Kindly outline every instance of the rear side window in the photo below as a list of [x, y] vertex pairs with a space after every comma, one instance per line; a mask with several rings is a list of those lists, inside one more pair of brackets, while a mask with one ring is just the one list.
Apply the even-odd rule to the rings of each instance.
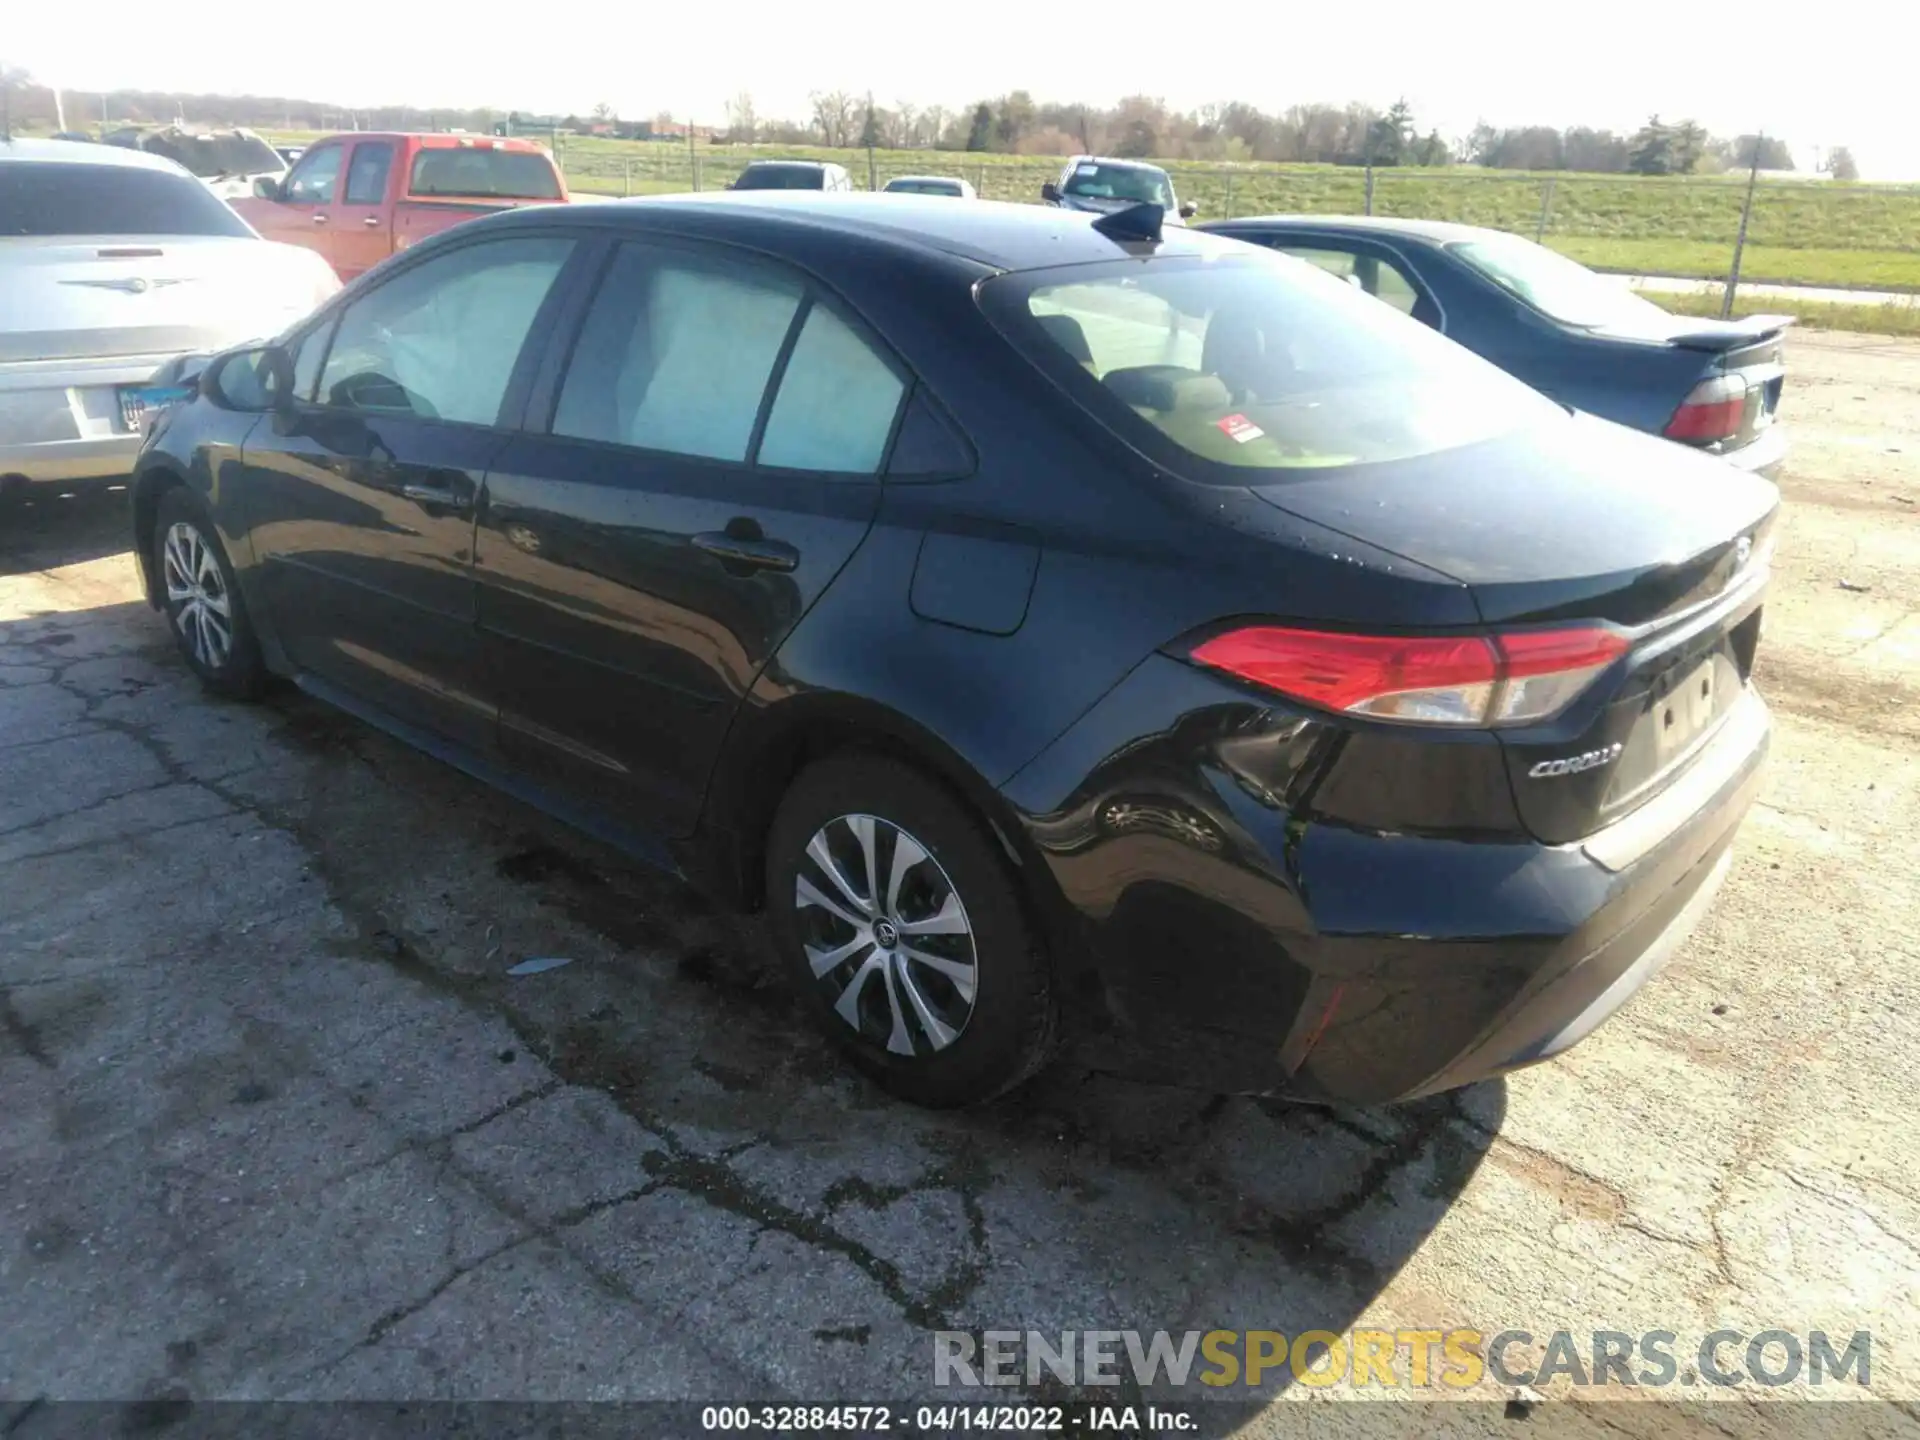
[[1475, 443], [1561, 413], [1551, 402], [1482, 360], [1319, 270], [1282, 257], [1255, 253], [1229, 259], [1132, 261], [1000, 277], [982, 287], [983, 302], [1004, 330], [1098, 418], [1170, 468], [1196, 479], [1246, 484], [1249, 470], [1319, 469], [1410, 458]]
[[1412, 314], [1419, 299], [1419, 292], [1405, 273], [1389, 261], [1372, 255], [1337, 249], [1286, 244], [1276, 247], [1284, 253], [1313, 264], [1355, 287], [1378, 298], [1404, 314]]
[[335, 408], [493, 426], [496, 422], [515, 364], [542, 304], [566, 260], [573, 242], [560, 238], [526, 237], [463, 246], [403, 272], [346, 307], [321, 376], [318, 403]]
[[732, 188], [740, 190], [783, 189], [819, 190], [839, 187], [829, 184], [829, 173], [822, 167], [810, 165], [768, 165], [750, 165], [741, 175]]
[[549, 159], [539, 152], [461, 146], [423, 149], [414, 158], [409, 177], [409, 193], [423, 197], [543, 200], [561, 199], [560, 181]]
[[854, 475], [872, 475], [879, 469], [906, 387], [901, 377], [865, 339], [831, 309], [817, 303], [810, 308], [781, 380], [757, 456], [762, 465]]
[[701, 259], [630, 244], [622, 246], [591, 309], [568, 366], [552, 428], [558, 434], [724, 461], [745, 461], [768, 382], [805, 295], [798, 280], [766, 267]]
[[251, 229], [202, 183], [183, 173], [115, 165], [0, 161], [0, 236], [251, 236]]
[[[878, 473], [907, 387], [902, 376], [870, 340], [785, 270], [750, 260], [687, 254], [630, 243], [622, 246], [588, 314], [563, 382], [552, 427], [555, 434], [704, 459], [852, 476]], [[753, 436], [764, 410], [766, 418], [756, 453]]]
[[393, 151], [392, 145], [384, 142], [360, 142], [354, 149], [350, 165], [345, 194], [345, 203], [371, 205], [382, 203], [385, 198]]

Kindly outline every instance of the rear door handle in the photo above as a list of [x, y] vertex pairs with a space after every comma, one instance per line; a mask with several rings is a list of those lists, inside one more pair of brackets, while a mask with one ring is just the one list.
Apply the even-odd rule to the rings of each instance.
[[311, 217], [312, 223], [317, 224], [322, 224], [326, 223], [328, 218], [325, 213], [316, 211]]
[[401, 485], [400, 493], [403, 498], [425, 506], [454, 510], [465, 510], [471, 508], [471, 498], [447, 488], [410, 483]]
[[799, 561], [799, 551], [784, 541], [741, 537], [721, 532], [705, 532], [693, 536], [691, 542], [696, 548], [718, 557], [727, 567], [751, 570], [765, 569], [784, 573], [794, 571]]
[[363, 223], [366, 227], [373, 227], [378, 226], [381, 222], [381, 217], [375, 215], [371, 215], [364, 218]]

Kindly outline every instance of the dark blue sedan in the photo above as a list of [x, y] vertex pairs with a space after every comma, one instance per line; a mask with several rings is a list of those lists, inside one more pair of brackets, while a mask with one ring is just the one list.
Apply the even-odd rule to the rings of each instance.
[[1787, 442], [1775, 419], [1783, 384], [1782, 333], [1791, 318], [1762, 316], [1730, 322], [1674, 316], [1610, 279], [1517, 235], [1463, 225], [1400, 219], [1305, 216], [1224, 220], [1199, 227], [1310, 260], [1442, 332], [1566, 406], [1715, 453], [1744, 468], [1772, 475], [1784, 459]]

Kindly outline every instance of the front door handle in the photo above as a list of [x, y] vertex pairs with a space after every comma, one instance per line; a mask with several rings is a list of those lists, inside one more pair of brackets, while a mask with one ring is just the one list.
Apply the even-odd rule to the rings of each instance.
[[401, 485], [399, 494], [404, 498], [424, 506], [450, 510], [468, 510], [471, 506], [471, 498], [447, 488], [410, 483]]
[[784, 573], [793, 571], [799, 563], [799, 551], [784, 541], [759, 538], [752, 538], [721, 532], [703, 532], [692, 537], [692, 544], [697, 548], [717, 557], [730, 569], [753, 570], [765, 569]]
[[363, 224], [368, 227], [374, 227], [381, 224], [381, 217], [377, 215], [371, 215], [364, 218]]
[[323, 224], [327, 222], [328, 216], [323, 212], [314, 212], [311, 217], [312, 223], [317, 224]]

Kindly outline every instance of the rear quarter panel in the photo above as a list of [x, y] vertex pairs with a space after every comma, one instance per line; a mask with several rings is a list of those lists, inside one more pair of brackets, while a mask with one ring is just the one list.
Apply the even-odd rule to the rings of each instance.
[[1694, 382], [1706, 372], [1706, 356], [1658, 343], [1602, 338], [1557, 323], [1449, 259], [1431, 247], [1418, 253], [1421, 259], [1433, 258], [1422, 268], [1445, 311], [1445, 334], [1563, 405], [1657, 435]]

